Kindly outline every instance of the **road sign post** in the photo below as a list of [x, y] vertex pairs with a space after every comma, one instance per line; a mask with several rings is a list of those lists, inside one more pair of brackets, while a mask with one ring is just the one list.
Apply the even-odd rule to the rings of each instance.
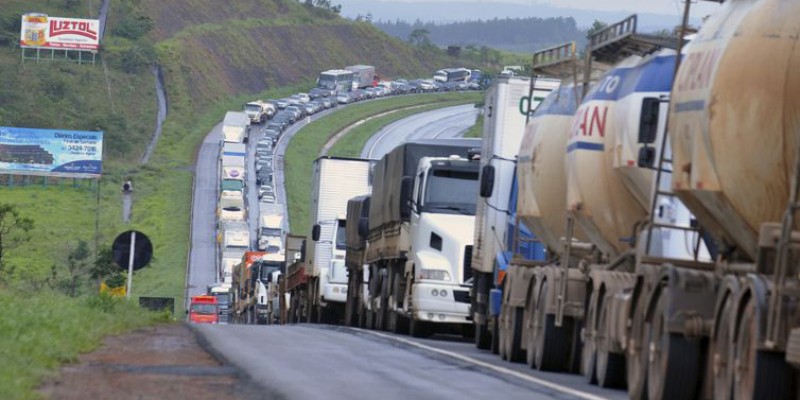
[[126, 291], [126, 298], [130, 299], [131, 292], [132, 286], [132, 280], [133, 270], [135, 251], [136, 235], [136, 231], [132, 231], [131, 236], [129, 256], [128, 265], [128, 273]]

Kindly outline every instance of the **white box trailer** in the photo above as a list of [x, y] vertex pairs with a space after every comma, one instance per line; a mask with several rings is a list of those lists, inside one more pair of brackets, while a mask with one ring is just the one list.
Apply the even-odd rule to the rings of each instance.
[[[328, 157], [321, 157], [314, 161], [312, 181], [312, 201], [310, 205], [311, 240], [306, 243], [308, 286], [308, 300], [313, 314], [317, 315], [320, 321], [329, 322], [336, 322], [344, 316], [344, 306], [346, 299], [347, 277], [344, 261], [346, 248], [346, 216], [348, 199], [357, 196], [371, 193], [370, 177], [371, 168], [374, 164], [374, 160]], [[331, 271], [332, 260], [341, 260], [333, 265], [336, 271]]]
[[238, 143], [243, 143], [247, 141], [250, 122], [250, 119], [245, 112], [228, 111], [224, 117], [222, 129], [222, 139], [223, 143], [227, 142]]
[[220, 175], [221, 179], [231, 179], [244, 180], [246, 171], [246, 159], [247, 149], [245, 144], [239, 143], [231, 143], [224, 143], [220, 159]]

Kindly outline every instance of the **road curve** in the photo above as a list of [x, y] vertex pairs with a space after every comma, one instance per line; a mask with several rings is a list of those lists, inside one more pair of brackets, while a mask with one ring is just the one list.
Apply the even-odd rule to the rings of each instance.
[[394, 122], [381, 129], [366, 142], [361, 154], [362, 158], [378, 159], [398, 145], [408, 140], [419, 139], [452, 138], [460, 136], [475, 123], [479, 110], [471, 104], [442, 108], [413, 115]]

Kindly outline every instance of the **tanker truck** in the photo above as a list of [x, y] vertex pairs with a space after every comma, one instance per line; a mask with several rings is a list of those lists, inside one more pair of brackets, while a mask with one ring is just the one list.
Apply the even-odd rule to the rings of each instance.
[[[373, 176], [373, 187], [367, 221], [357, 223], [368, 226], [366, 260], [369, 270], [369, 303], [366, 324], [377, 329], [388, 329], [399, 333], [409, 330], [413, 336], [425, 336], [441, 329], [466, 331], [469, 326], [469, 281], [472, 270], [468, 267], [472, 252], [475, 204], [478, 187], [478, 162], [469, 156], [477, 154], [480, 141], [466, 139], [428, 140], [403, 143], [388, 153], [376, 164]], [[357, 216], [349, 216], [349, 223], [355, 223]], [[355, 294], [347, 293], [351, 300]]]
[[671, 189], [718, 245], [714, 264], [661, 264], [646, 276], [640, 272], [632, 295], [633, 329], [628, 334], [628, 357], [642, 366], [639, 393], [654, 398], [702, 397], [756, 399], [797, 398], [797, 370], [800, 365], [800, 302], [796, 212], [800, 185], [799, 140], [800, 52], [797, 47], [800, 28], [800, 2], [777, 0], [725, 1], [718, 12], [707, 21], [685, 51], [670, 99], [668, 143], [672, 149]]
[[[708, 257], [698, 232], [690, 227], [690, 215], [680, 202], [661, 199], [656, 210], [651, 212], [655, 192], [654, 173], [644, 161], [652, 161], [654, 153], [663, 156], [658, 139], [663, 137], [667, 95], [671, 85], [675, 62], [674, 42], [635, 33], [636, 17], [632, 16], [591, 37], [587, 59], [614, 67], [594, 80], [588, 71], [581, 85], [566, 84], [544, 101], [529, 124], [519, 156], [520, 203], [518, 212], [521, 219], [547, 247], [551, 259], [546, 265], [534, 266], [512, 263], [507, 270], [500, 326], [500, 354], [509, 361], [524, 359], [530, 366], [544, 370], [581, 371], [591, 381], [604, 386], [625, 386], [625, 334], [628, 320], [631, 296], [641, 265], [660, 261], [696, 265]], [[649, 227], [644, 254], [637, 245], [645, 227]], [[552, 63], [553, 55], [545, 51], [538, 57]], [[596, 82], [575, 109], [590, 81]], [[683, 243], [694, 243], [689, 251]]]
[[506, 250], [509, 237], [508, 225], [514, 223], [510, 218], [510, 209], [517, 206], [509, 202], [516, 168], [516, 161], [527, 117], [543, 98], [559, 85], [559, 80], [540, 78], [534, 80], [520, 77], [498, 77], [487, 92], [484, 108], [483, 143], [481, 152], [480, 197], [477, 202], [472, 260], [473, 278], [471, 294], [471, 314], [475, 332], [476, 346], [485, 349], [490, 347], [490, 328], [494, 326], [494, 315], [490, 314], [489, 299], [490, 289], [494, 289], [493, 280], [495, 265], [507, 264]]

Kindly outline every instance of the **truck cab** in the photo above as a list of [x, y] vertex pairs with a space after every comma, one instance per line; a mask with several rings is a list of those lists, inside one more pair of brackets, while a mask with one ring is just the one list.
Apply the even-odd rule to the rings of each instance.
[[217, 299], [215, 296], [204, 295], [202, 296], [196, 296], [192, 297], [188, 313], [190, 323], [202, 323], [217, 324], [219, 321], [219, 307]]
[[413, 254], [408, 261], [413, 272], [411, 290], [412, 317], [416, 320], [441, 323], [467, 324], [469, 311], [469, 287], [471, 275], [470, 263], [473, 243], [474, 222], [478, 189], [479, 162], [455, 156], [447, 158], [421, 158], [414, 180], [412, 196], [408, 204]]

